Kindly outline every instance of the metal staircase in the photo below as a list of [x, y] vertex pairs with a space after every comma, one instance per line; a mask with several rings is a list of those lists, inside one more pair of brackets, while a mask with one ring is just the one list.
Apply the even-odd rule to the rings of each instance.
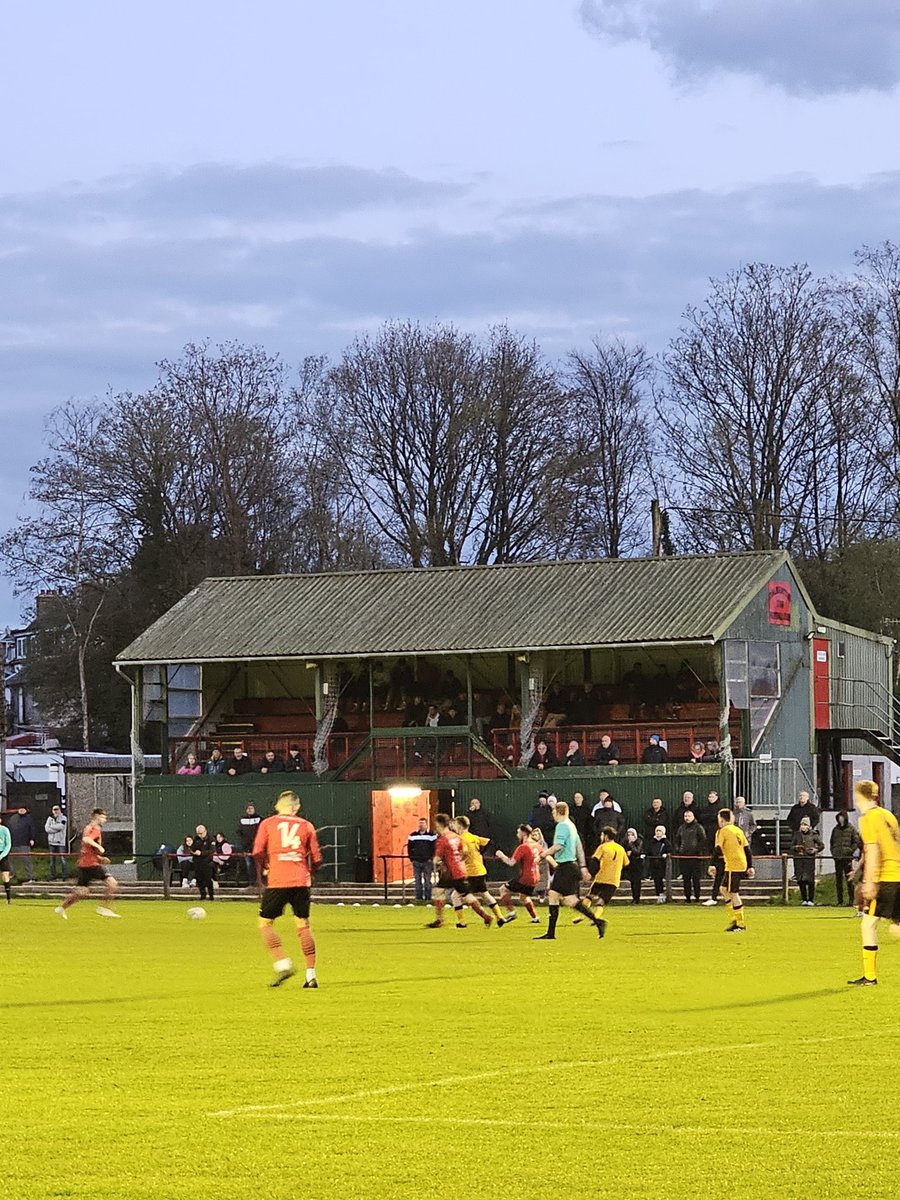
[[879, 683], [866, 680], [849, 679], [833, 681], [836, 695], [831, 700], [831, 708], [838, 716], [840, 724], [830, 729], [817, 731], [820, 738], [830, 741], [841, 739], [861, 740], [874, 748], [878, 755], [886, 757], [896, 765], [900, 765], [900, 704], [889, 689]]

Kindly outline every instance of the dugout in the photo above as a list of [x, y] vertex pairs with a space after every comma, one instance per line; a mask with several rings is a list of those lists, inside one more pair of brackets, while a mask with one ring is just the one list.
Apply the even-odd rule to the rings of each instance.
[[[731, 798], [736, 782], [754, 803], [790, 804], [798, 781], [821, 779], [826, 797], [840, 800], [847, 748], [864, 741], [884, 762], [895, 759], [890, 639], [820, 619], [787, 555], [755, 552], [724, 555], [207, 579], [121, 652], [116, 665], [132, 684], [135, 776], [146, 753], [161, 753], [167, 774], [140, 782], [135, 803], [136, 850], [146, 854], [200, 821], [227, 833], [249, 796], [264, 802], [289, 777], [178, 775], [190, 752], [204, 762], [216, 746], [227, 756], [239, 742], [257, 765], [268, 750], [280, 758], [297, 746], [309, 771], [290, 777], [317, 823], [344, 829], [344, 872], [372, 846], [372, 795], [395, 783], [410, 783], [460, 809], [475, 794], [495, 816], [504, 839], [526, 817], [542, 784], [566, 800], [578, 789], [590, 798], [605, 784], [633, 818], [658, 794], [676, 800], [684, 789]], [[641, 761], [652, 733], [669, 749], [665, 765]], [[619, 748], [619, 765], [597, 764], [604, 734]], [[565, 753], [574, 740], [586, 765], [564, 765]], [[547, 769], [533, 767], [539, 741], [547, 743]], [[696, 742], [704, 744], [707, 762], [688, 761]]]

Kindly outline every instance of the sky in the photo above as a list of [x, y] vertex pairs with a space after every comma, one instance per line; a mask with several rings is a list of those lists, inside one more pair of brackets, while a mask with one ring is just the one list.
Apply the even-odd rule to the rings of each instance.
[[[41, 456], [44, 419], [60, 403], [149, 387], [159, 359], [176, 357], [188, 341], [258, 343], [293, 365], [312, 352], [336, 355], [355, 337], [392, 318], [448, 321], [476, 333], [500, 321], [536, 339], [552, 358], [611, 334], [663, 350], [688, 305], [702, 302], [710, 281], [749, 261], [808, 262], [820, 274], [850, 272], [855, 248], [900, 238], [899, 92], [900, 7], [895, 0], [373, 0], [128, 0], [48, 0], [7, 6], [0, 48], [0, 97], [6, 117], [0, 133], [0, 504], [7, 529], [24, 509], [30, 466]], [[22, 604], [0, 580], [0, 626], [17, 621]]]

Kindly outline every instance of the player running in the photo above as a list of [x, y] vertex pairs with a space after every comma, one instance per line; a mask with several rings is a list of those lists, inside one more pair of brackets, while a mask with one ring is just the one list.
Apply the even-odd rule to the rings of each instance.
[[[497, 901], [489, 891], [486, 878], [487, 872], [481, 851], [491, 839], [471, 834], [469, 818], [463, 814], [454, 819], [463, 848], [463, 857], [466, 865], [467, 877], [467, 892], [465, 898], [474, 897], [478, 898], [480, 903], [486, 903], [497, 922], [498, 928], [505, 924]], [[485, 924], [489, 927], [491, 923], [491, 916], [486, 916]]]
[[96, 912], [105, 918], [120, 918], [120, 914], [114, 911], [110, 906], [115, 897], [118, 885], [116, 880], [104, 868], [109, 863], [102, 841], [102, 829], [108, 819], [106, 811], [98, 808], [92, 811], [90, 823], [83, 830], [79, 857], [77, 861], [77, 876], [75, 889], [53, 911], [65, 920], [69, 919], [66, 910], [79, 901], [89, 897], [92, 883], [102, 881], [105, 885], [103, 904], [97, 907]]
[[892, 935], [900, 938], [900, 827], [894, 815], [880, 805], [878, 784], [869, 780], [862, 780], [854, 787], [854, 804], [860, 814], [859, 829], [863, 844], [863, 878], [858, 890], [866, 906], [860, 925], [862, 937], [863, 976], [847, 982], [852, 986], [863, 987], [877, 985], [878, 920], [883, 918], [891, 922], [889, 928]]
[[11, 841], [11, 835], [8, 829], [4, 826], [0, 814], [0, 878], [3, 882], [7, 905], [11, 903], [10, 863]]
[[592, 856], [592, 861], [596, 860], [597, 868], [587, 901], [589, 905], [593, 902], [599, 937], [605, 936], [607, 923], [603, 916], [605, 908], [611, 901], [620, 884], [622, 872], [629, 864], [629, 857], [623, 846], [616, 841], [616, 830], [608, 825], [600, 831], [600, 844]]
[[514, 894], [519, 896], [530, 916], [532, 925], [539, 923], [532, 897], [540, 878], [541, 848], [532, 837], [532, 827], [527, 824], [520, 824], [517, 828], [518, 845], [511, 856], [507, 856], [501, 851], [497, 850], [497, 858], [515, 871], [513, 876], [501, 885], [500, 901], [508, 912], [504, 920], [508, 923], [518, 918], [514, 906]]
[[579, 853], [583, 854], [576, 828], [569, 818], [568, 805], [564, 802], [557, 802], [553, 812], [555, 827], [553, 844], [543, 852], [544, 856], [554, 867], [550, 881], [549, 900], [549, 922], [547, 932], [533, 940], [555, 940], [555, 932], [561, 904], [576, 909], [597, 928], [599, 936], [603, 937], [603, 930], [589, 905], [579, 897], [579, 885], [581, 880], [590, 881], [589, 872], [578, 864]]
[[[454, 892], [466, 901], [477, 915], [490, 924], [490, 918], [475, 896], [468, 893], [468, 879], [462, 841], [451, 818], [447, 814], [437, 813], [434, 823], [438, 836], [435, 846], [435, 859], [439, 864], [439, 878], [432, 894], [436, 914], [435, 919], [427, 924], [425, 928], [440, 928], [443, 924], [443, 912], [448, 898]], [[466, 928], [464, 923], [458, 916], [456, 928]]]
[[[733, 918], [725, 931], [731, 933], [746, 932], [740, 887], [744, 879], [752, 879], [754, 875], [751, 852], [747, 838], [739, 827], [735, 825], [732, 810], [722, 808], [717, 815], [718, 829], [715, 840], [714, 854], [724, 863], [724, 886], [726, 893], [730, 895]], [[715, 863], [708, 868], [709, 878], [715, 878], [717, 869]]]
[[267, 870], [266, 885], [262, 895], [259, 913], [259, 926], [262, 939], [272, 956], [276, 978], [269, 986], [277, 988], [296, 973], [290, 956], [285, 956], [280, 938], [274, 927], [274, 921], [281, 916], [288, 904], [292, 910], [306, 967], [305, 989], [318, 989], [316, 970], [316, 946], [309, 922], [312, 877], [324, 862], [313, 825], [299, 815], [301, 803], [296, 793], [288, 790], [280, 793], [275, 802], [276, 815], [267, 818], [260, 823], [254, 840], [252, 853], [260, 875]]

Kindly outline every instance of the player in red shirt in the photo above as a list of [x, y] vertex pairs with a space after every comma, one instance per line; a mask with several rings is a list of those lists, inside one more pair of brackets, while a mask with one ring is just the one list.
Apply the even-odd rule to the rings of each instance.
[[66, 910], [79, 901], [89, 897], [91, 883], [103, 881], [105, 885], [104, 902], [96, 910], [99, 915], [109, 918], [119, 918], [121, 914], [114, 912], [110, 906], [117, 892], [117, 881], [104, 869], [108, 862], [102, 841], [102, 829], [108, 819], [105, 810], [93, 809], [89, 824], [83, 829], [81, 850], [77, 863], [77, 878], [75, 888], [54, 911], [64, 919], [68, 919]]
[[512, 856], [507, 856], [501, 851], [497, 850], [497, 857], [515, 870], [511, 880], [502, 884], [500, 898], [509, 915], [506, 918], [506, 922], [516, 919], [513, 895], [519, 894], [533, 924], [540, 923], [531, 897], [540, 879], [541, 850], [539, 845], [531, 839], [532, 827], [526, 824], [522, 824], [517, 827], [518, 845]]
[[[462, 841], [451, 818], [447, 814], [437, 813], [434, 824], [439, 836], [435, 845], [434, 857], [439, 865], [439, 880], [432, 893], [436, 913], [435, 920], [427, 924], [426, 928], [440, 928], [443, 924], [443, 911], [451, 892], [460, 897], [486, 924], [490, 924], [489, 916], [474, 894], [469, 894], [468, 875]], [[457, 928], [465, 928], [465, 923], [457, 915]]]
[[266, 885], [262, 895], [259, 918], [261, 936], [272, 956], [276, 977], [270, 987], [278, 987], [295, 974], [292, 959], [284, 954], [281, 940], [274, 927], [274, 921], [283, 914], [287, 905], [292, 909], [306, 966], [305, 988], [318, 988], [316, 973], [316, 948], [309, 920], [312, 875], [322, 866], [322, 856], [313, 824], [298, 815], [302, 804], [295, 792], [289, 790], [280, 793], [275, 803], [276, 815], [263, 820], [258, 827], [252, 852], [260, 872], [267, 871]]

